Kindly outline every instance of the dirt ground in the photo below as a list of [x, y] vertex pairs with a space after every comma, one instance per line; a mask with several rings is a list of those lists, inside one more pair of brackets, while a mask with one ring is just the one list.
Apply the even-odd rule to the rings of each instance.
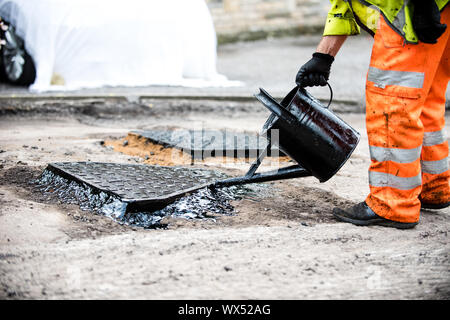
[[[237, 213], [232, 216], [220, 216], [215, 220], [168, 219], [168, 229], [148, 230], [120, 225], [105, 217], [82, 211], [78, 207], [47, 198], [35, 190], [29, 182], [38, 177], [48, 162], [69, 161], [89, 161], [131, 163], [146, 163], [142, 154], [131, 155], [116, 151], [104, 142], [125, 138], [130, 130], [163, 128], [247, 130], [257, 133], [268, 114], [245, 112], [229, 115], [219, 115], [213, 112], [181, 112], [176, 114], [154, 116], [107, 118], [89, 115], [75, 116], [37, 115], [0, 117], [0, 298], [11, 299], [265, 299], [448, 299], [450, 295], [450, 244], [448, 238], [450, 223], [450, 210], [422, 211], [420, 224], [413, 230], [401, 230], [379, 227], [358, 227], [335, 220], [331, 213], [333, 207], [339, 205], [347, 206], [364, 199], [368, 191], [367, 181], [368, 151], [363, 114], [341, 114], [342, 118], [362, 133], [361, 142], [352, 157], [335, 177], [323, 184], [312, 178], [295, 179], [263, 184], [260, 195], [233, 202]], [[215, 169], [234, 175], [244, 174], [249, 163], [206, 161], [196, 166]]]

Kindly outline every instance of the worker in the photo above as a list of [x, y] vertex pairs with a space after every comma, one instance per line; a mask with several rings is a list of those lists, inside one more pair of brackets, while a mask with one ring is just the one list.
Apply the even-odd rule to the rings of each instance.
[[449, 36], [450, 10], [448, 0], [330, 0], [332, 5], [327, 18], [322, 39], [311, 59], [301, 67], [296, 77], [296, 84], [302, 87], [326, 85], [335, 56], [348, 36], [359, 34], [361, 27], [374, 36], [374, 40], [369, 68], [366, 81], [366, 124], [370, 153], [369, 182], [370, 192], [365, 201], [348, 208], [333, 208], [333, 214], [337, 219], [357, 225], [378, 225], [406, 229], [415, 227], [419, 221], [421, 208], [440, 209], [450, 206], [448, 146], [444, 133], [445, 94], [450, 77], [450, 45]]

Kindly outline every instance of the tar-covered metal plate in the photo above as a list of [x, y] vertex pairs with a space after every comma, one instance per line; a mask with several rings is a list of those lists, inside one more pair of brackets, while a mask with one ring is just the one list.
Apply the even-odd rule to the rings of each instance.
[[191, 169], [179, 167], [149, 166], [150, 165], [132, 164], [100, 163], [92, 162], [65, 162], [63, 163], [52, 163], [48, 165], [47, 169], [69, 180], [84, 183], [95, 189], [118, 197], [121, 201], [126, 202], [133, 208], [144, 207], [152, 207], [156, 209], [170, 203], [186, 194], [204, 187], [218, 180], [222, 179], [227, 176], [219, 172], [201, 169]]
[[[179, 149], [197, 159], [204, 159], [210, 157], [218, 157], [222, 156], [238, 158], [256, 158], [263, 152], [268, 144], [268, 140], [264, 136], [246, 133], [242, 133], [229, 131], [205, 130], [136, 130], [131, 132], [132, 133], [145, 138], [151, 142], [165, 146]], [[284, 155], [273, 146], [273, 150], [268, 150], [268, 156], [273, 156]]]

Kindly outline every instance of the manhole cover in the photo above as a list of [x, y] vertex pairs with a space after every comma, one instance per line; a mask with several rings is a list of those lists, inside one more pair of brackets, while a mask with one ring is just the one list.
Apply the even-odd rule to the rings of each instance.
[[[264, 151], [268, 143], [267, 139], [263, 136], [229, 131], [199, 130], [137, 130], [130, 132], [145, 138], [154, 143], [173, 148], [179, 149], [188, 154], [195, 159], [204, 159], [210, 157], [215, 157], [256, 158]], [[275, 146], [268, 150], [268, 156], [284, 156], [285, 154], [280, 151]]]
[[69, 162], [65, 163], [53, 163], [48, 165], [47, 169], [66, 179], [87, 185], [97, 191], [111, 195], [115, 197], [126, 205], [125, 211], [128, 212], [142, 209], [149, 210], [157, 210], [176, 200], [186, 194], [202, 188], [219, 179], [223, 179], [225, 175], [215, 171], [199, 169], [190, 169], [178, 167], [173, 167], [153, 166], [133, 164], [100, 163], [90, 162]]

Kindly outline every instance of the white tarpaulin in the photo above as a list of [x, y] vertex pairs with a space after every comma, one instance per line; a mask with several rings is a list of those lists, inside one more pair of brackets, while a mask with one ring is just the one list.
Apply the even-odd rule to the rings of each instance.
[[[0, 0], [0, 16], [15, 26], [17, 34], [25, 40], [25, 48], [33, 58], [36, 65], [37, 74], [35, 83], [31, 86], [32, 90], [74, 89], [86, 87], [115, 86], [175, 85], [194, 86], [228, 86], [237, 85], [216, 72], [216, 37], [210, 13], [204, 0], [28, 0]], [[57, 76], [59, 86], [50, 85]]]

